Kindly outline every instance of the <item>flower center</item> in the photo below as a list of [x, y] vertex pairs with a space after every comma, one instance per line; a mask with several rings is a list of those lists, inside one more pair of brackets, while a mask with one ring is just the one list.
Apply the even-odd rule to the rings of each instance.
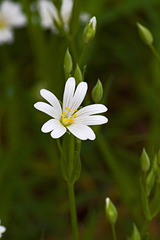
[[2, 17], [0, 17], [0, 29], [1, 29], [5, 28], [7, 24], [6, 23], [5, 19]]
[[73, 114], [71, 115], [70, 113], [71, 111], [72, 110], [67, 107], [65, 107], [65, 109], [66, 111], [61, 114], [60, 123], [61, 121], [62, 125], [66, 127], [72, 124], [73, 122], [74, 124], [74, 120], [77, 116], [77, 114], [75, 112], [78, 110], [76, 109], [75, 109]]

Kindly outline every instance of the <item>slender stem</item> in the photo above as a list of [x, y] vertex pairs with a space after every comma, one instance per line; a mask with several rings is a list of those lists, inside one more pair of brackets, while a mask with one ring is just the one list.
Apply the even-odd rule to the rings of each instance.
[[117, 240], [115, 228], [115, 224], [111, 224], [112, 228], [113, 240]]
[[74, 185], [74, 184], [68, 182], [67, 184], [68, 188], [69, 205], [70, 209], [71, 223], [73, 235], [73, 239], [75, 240], [79, 240], [78, 228], [77, 219], [76, 207], [75, 200]]
[[83, 48], [81, 54], [79, 58], [79, 62], [78, 60], [79, 65], [81, 65], [82, 60], [84, 56], [87, 46], [86, 42], [85, 44], [84, 42]]
[[150, 47], [152, 51], [160, 63], [160, 56], [152, 44], [151, 43]]
[[150, 221], [146, 219], [142, 227], [141, 232], [141, 236], [144, 237], [147, 233], [150, 222]]

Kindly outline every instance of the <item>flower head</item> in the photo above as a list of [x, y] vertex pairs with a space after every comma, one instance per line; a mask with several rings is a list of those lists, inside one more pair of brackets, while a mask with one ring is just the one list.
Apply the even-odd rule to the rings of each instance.
[[[73, 1], [71, 0], [62, 0], [62, 3], [60, 13], [59, 13], [57, 9], [53, 3], [49, 0], [40, 0], [38, 3], [38, 5], [41, 21], [42, 26], [47, 29], [52, 29], [50, 30], [56, 31], [56, 27], [54, 23], [54, 19], [58, 25], [62, 24], [61, 22], [61, 18], [66, 29], [68, 28], [68, 24], [70, 19], [73, 5]], [[60, 17], [59, 15], [60, 14]]]
[[33, 106], [37, 109], [47, 114], [53, 118], [44, 124], [41, 129], [44, 133], [51, 132], [51, 138], [58, 138], [65, 134], [67, 130], [73, 134], [73, 135], [82, 140], [88, 140], [86, 139], [95, 140], [95, 135], [93, 131], [89, 126], [92, 125], [99, 125], [107, 123], [108, 119], [104, 116], [98, 115], [94, 115], [96, 114], [106, 112], [107, 108], [102, 104], [94, 104], [81, 108], [79, 108], [86, 94], [88, 86], [86, 82], [80, 82], [77, 87], [75, 91], [75, 80], [72, 76], [66, 81], [63, 97], [63, 103], [62, 108], [59, 102], [55, 95], [46, 89], [42, 89], [40, 92], [41, 96], [51, 104], [49, 104], [42, 102], [38, 102]]
[[2, 232], [3, 234], [6, 230], [6, 228], [5, 227], [0, 225], [0, 239], [2, 236]]
[[4, 1], [3, 1], [0, 6], [0, 44], [2, 44], [5, 42], [12, 42], [13, 40], [13, 33], [12, 29], [14, 28], [18, 28], [24, 26], [26, 23], [26, 18], [24, 14], [23, 14], [21, 10], [21, 6], [19, 3], [15, 3], [8, 0]]

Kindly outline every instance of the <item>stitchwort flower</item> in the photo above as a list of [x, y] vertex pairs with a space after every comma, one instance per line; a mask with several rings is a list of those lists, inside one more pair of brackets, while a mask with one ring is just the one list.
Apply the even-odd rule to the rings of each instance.
[[51, 29], [52, 31], [56, 31], [57, 29], [54, 23], [54, 19], [58, 25], [64, 24], [65, 29], [67, 30], [72, 11], [73, 3], [73, 1], [71, 0], [62, 0], [62, 6], [61, 4], [60, 14], [54, 4], [49, 0], [40, 0], [38, 3], [38, 7], [41, 20], [41, 25], [46, 29]]
[[21, 10], [21, 6], [19, 3], [15, 3], [7, 0], [5, 1], [3, 1], [0, 5], [0, 44], [6, 43], [7, 42], [9, 43], [13, 41], [14, 37], [13, 32], [13, 28], [19, 28], [25, 25], [26, 23], [26, 18], [24, 14], [23, 14]]
[[99, 125], [107, 123], [108, 119], [104, 116], [98, 115], [94, 115], [96, 114], [106, 112], [107, 108], [102, 104], [92, 104], [82, 108], [80, 106], [86, 94], [88, 86], [86, 82], [80, 82], [77, 87], [75, 91], [75, 79], [71, 76], [66, 82], [63, 97], [63, 103], [62, 108], [56, 96], [48, 90], [44, 89], [40, 91], [41, 96], [51, 104], [49, 104], [42, 102], [38, 102], [33, 106], [37, 109], [47, 114], [53, 118], [49, 120], [42, 126], [41, 131], [45, 133], [51, 132], [51, 137], [57, 139], [55, 138], [59, 138], [66, 133], [67, 130], [73, 134], [76, 137], [82, 140], [88, 140], [86, 139], [95, 140], [95, 134], [89, 126], [92, 125]]
[[[2, 232], [3, 234], [6, 230], [6, 228], [5, 227], [0, 225], [0, 239], [2, 236]], [[1, 221], [0, 220], [0, 222], [1, 222]]]

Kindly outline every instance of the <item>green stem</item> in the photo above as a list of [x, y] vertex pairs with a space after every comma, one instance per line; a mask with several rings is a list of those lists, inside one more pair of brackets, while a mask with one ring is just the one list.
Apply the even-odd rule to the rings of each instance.
[[113, 240], [117, 240], [115, 228], [115, 224], [111, 224], [112, 228]]
[[147, 233], [150, 222], [151, 221], [146, 219], [142, 227], [141, 232], [141, 236], [144, 237]]
[[74, 185], [74, 184], [68, 182], [67, 184], [68, 188], [69, 205], [70, 209], [71, 223], [73, 235], [73, 239], [75, 240], [79, 240], [78, 228], [77, 219], [76, 207], [75, 200]]
[[82, 51], [78, 62], [79, 63], [79, 67], [80, 66], [85, 53], [87, 46], [87, 45], [88, 44], [84, 43]]
[[150, 47], [152, 51], [160, 63], [160, 56], [152, 44], [151, 43]]

